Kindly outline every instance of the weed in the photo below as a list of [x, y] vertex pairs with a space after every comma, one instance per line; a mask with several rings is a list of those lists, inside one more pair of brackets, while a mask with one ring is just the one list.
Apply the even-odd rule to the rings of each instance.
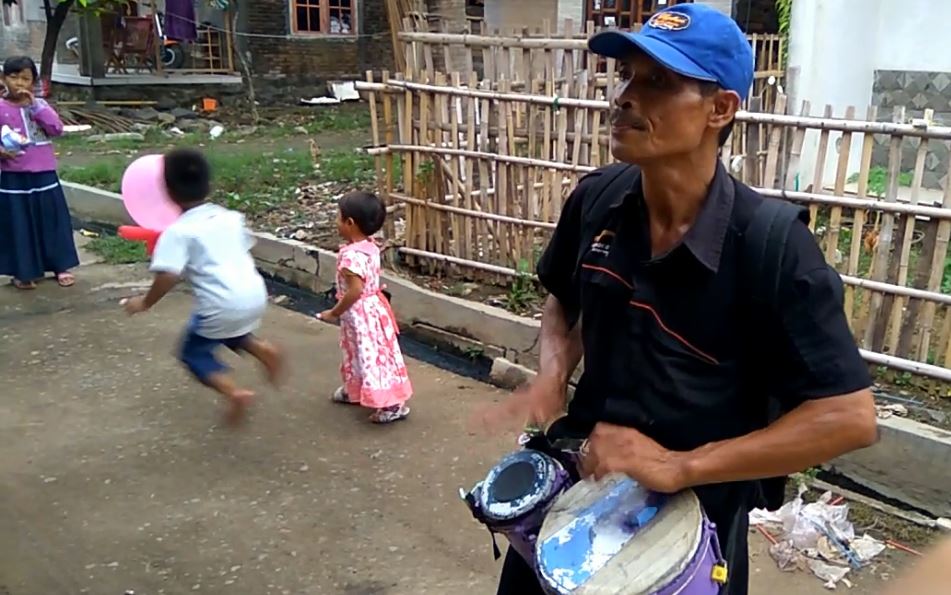
[[464, 356], [473, 361], [478, 359], [484, 355], [484, 347], [475, 345], [469, 345], [464, 350]]
[[103, 236], [91, 240], [85, 248], [103, 258], [107, 264], [128, 264], [148, 261], [144, 242], [130, 241], [117, 236]]
[[521, 260], [518, 266], [518, 272], [509, 288], [506, 298], [507, 308], [517, 313], [527, 311], [532, 304], [538, 300], [538, 296], [533, 279], [531, 275], [529, 265], [527, 261]]

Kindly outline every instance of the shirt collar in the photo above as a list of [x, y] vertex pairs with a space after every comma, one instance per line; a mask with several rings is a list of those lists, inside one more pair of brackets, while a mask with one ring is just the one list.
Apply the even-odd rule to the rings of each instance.
[[[719, 161], [707, 195], [694, 223], [684, 236], [682, 243], [698, 262], [714, 273], [718, 271], [726, 234], [729, 227], [733, 209], [735, 189], [733, 181]], [[642, 192], [639, 172], [629, 192], [621, 195], [611, 205], [612, 209], [620, 207], [629, 197], [642, 201]]]

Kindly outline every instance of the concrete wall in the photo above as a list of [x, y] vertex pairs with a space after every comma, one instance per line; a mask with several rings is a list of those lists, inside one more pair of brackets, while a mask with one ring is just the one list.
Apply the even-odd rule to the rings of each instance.
[[[919, 79], [898, 77], [897, 74], [928, 72], [930, 76], [951, 72], [951, 36], [947, 35], [945, 23], [951, 22], [951, 3], [926, 0], [909, 0], [899, 3], [888, 0], [813, 0], [794, 3], [790, 36], [788, 89], [793, 110], [806, 100], [812, 104], [812, 113], [821, 115], [826, 104], [832, 105], [834, 115], [841, 117], [848, 106], [855, 106], [858, 117], [863, 117], [867, 106], [897, 92], [894, 85], [881, 86], [885, 71], [896, 72], [894, 83], [915, 85]], [[800, 189], [812, 182], [819, 133], [810, 133], [806, 137], [801, 160]], [[836, 150], [829, 150], [825, 167], [825, 184], [833, 183], [838, 157]], [[856, 136], [851, 147], [850, 174], [859, 169], [861, 138]], [[918, 110], [931, 106], [941, 111], [941, 105], [926, 105], [930, 100], [922, 94], [917, 105], [908, 106]], [[873, 92], [877, 76], [882, 92], [876, 97]], [[886, 106], [880, 119], [891, 119], [891, 110]], [[830, 146], [835, 147], [840, 135], [832, 133]]]
[[543, 21], [548, 20], [553, 28], [559, 24], [558, 14], [559, 4], [564, 0], [521, 0], [514, 2], [507, 0], [486, 0], [484, 18], [486, 26], [490, 31], [496, 29], [504, 30], [519, 29], [526, 27], [533, 29], [542, 26]]

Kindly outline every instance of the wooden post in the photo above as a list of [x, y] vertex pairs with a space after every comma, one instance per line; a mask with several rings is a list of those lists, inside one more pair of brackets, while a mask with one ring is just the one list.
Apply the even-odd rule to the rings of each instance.
[[79, 17], [80, 53], [82, 57], [80, 61], [80, 74], [94, 79], [106, 77], [106, 60], [103, 46], [102, 29], [100, 17], [89, 12]]

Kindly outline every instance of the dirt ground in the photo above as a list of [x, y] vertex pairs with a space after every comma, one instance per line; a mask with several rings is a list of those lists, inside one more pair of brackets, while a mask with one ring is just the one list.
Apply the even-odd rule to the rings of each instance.
[[[239, 377], [260, 392], [249, 423], [237, 432], [220, 426], [220, 402], [186, 377], [170, 354], [189, 310], [189, 296], [177, 292], [146, 316], [129, 320], [116, 303], [148, 282], [142, 266], [89, 265], [80, 269], [78, 286], [65, 291], [48, 282], [31, 294], [0, 286], [0, 375], [4, 380], [0, 417], [0, 595], [76, 594], [119, 595], [131, 589], [138, 595], [194, 593], [291, 595], [327, 593], [359, 595], [492, 594], [498, 571], [485, 530], [473, 520], [457, 496], [457, 488], [477, 482], [513, 443], [469, 435], [464, 430], [465, 413], [478, 403], [505, 397], [501, 391], [418, 361], [409, 361], [416, 392], [411, 419], [389, 427], [370, 426], [361, 410], [332, 405], [326, 398], [337, 383], [336, 329], [276, 306], [269, 309], [262, 334], [280, 341], [289, 351], [292, 368], [288, 385], [279, 392], [266, 388], [249, 362], [235, 365]], [[802, 573], [781, 574], [766, 552], [766, 541], [757, 533], [752, 534], [752, 594], [815, 595], [826, 592], [818, 580]], [[873, 568], [862, 571], [851, 593], [869, 595], [879, 592], [882, 577], [907, 561], [890, 554]]]

